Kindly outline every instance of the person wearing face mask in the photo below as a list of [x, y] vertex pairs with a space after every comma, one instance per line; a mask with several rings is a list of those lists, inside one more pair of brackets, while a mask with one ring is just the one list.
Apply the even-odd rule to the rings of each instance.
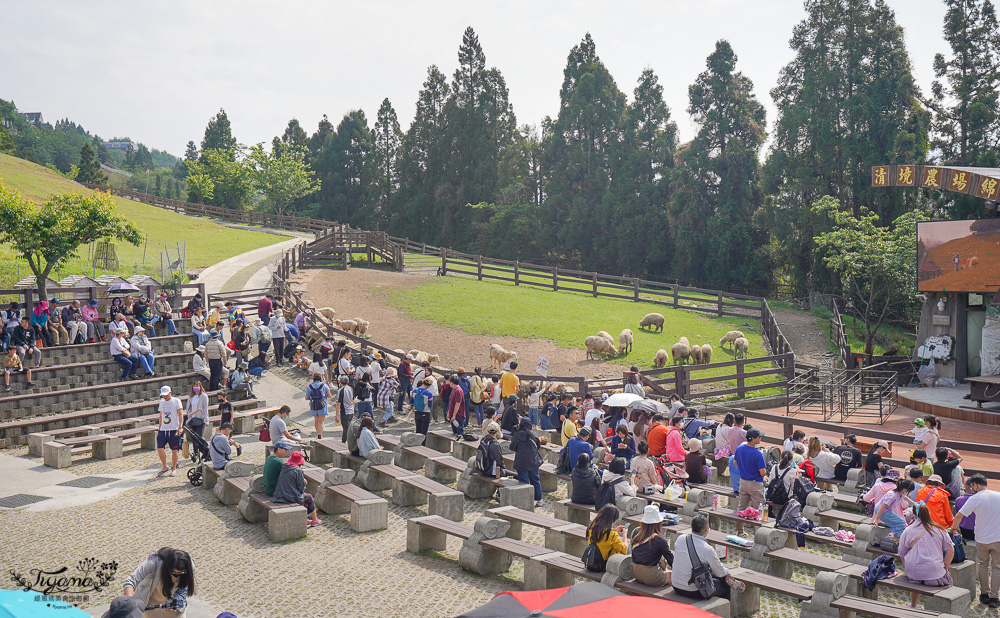
[[208, 398], [201, 381], [196, 381], [192, 387], [187, 409], [187, 425], [192, 431], [200, 436], [204, 437], [204, 428], [208, 421], [208, 407], [209, 403]]

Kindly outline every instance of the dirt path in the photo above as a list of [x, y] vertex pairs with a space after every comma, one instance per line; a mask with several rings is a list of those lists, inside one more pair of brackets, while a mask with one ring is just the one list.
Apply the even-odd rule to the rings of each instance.
[[389, 289], [413, 289], [434, 272], [400, 273], [362, 268], [355, 268], [348, 271], [324, 270], [309, 270], [293, 277], [299, 284], [296, 289], [305, 289], [305, 296], [318, 307], [329, 306], [336, 310], [337, 316], [345, 319], [359, 317], [369, 321], [372, 340], [391, 349], [420, 349], [440, 356], [439, 366], [453, 368], [463, 367], [469, 372], [476, 366], [489, 367], [488, 346], [494, 342], [517, 352], [520, 365], [519, 374], [529, 379], [534, 373], [539, 353], [551, 359], [549, 376], [580, 376], [588, 378], [620, 378], [623, 366], [586, 359], [586, 350], [563, 348], [546, 339], [529, 339], [496, 335], [474, 335], [407, 316], [400, 310], [388, 304], [380, 292]]
[[820, 319], [807, 312], [787, 309], [776, 309], [774, 314], [782, 332], [788, 340], [798, 361], [813, 365], [829, 367], [833, 364], [834, 357], [829, 348], [829, 340], [825, 332], [819, 325]]

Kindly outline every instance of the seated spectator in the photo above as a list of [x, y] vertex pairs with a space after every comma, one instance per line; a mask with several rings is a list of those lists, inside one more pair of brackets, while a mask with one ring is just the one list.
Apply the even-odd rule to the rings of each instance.
[[48, 325], [49, 334], [55, 346], [56, 345], [67, 345], [70, 343], [68, 330], [64, 327], [62, 320], [61, 310], [58, 306], [60, 302], [58, 298], [52, 298], [50, 302], [50, 311]]
[[5, 338], [9, 346], [9, 339], [15, 327], [19, 325], [20, 321], [23, 316], [18, 302], [15, 301], [10, 303], [9, 308], [3, 311], [3, 319]]
[[122, 366], [122, 374], [120, 380], [135, 379], [138, 368], [140, 363], [138, 359], [132, 356], [131, 347], [126, 336], [128, 331], [120, 329], [110, 343], [109, 348], [112, 358]]
[[834, 449], [833, 453], [839, 457], [840, 461], [835, 465], [834, 474], [834, 478], [842, 481], [846, 481], [849, 470], [862, 467], [862, 452], [856, 447], [857, 441], [856, 436], [852, 434], [846, 434], [843, 439], [842, 444]]
[[[954, 545], [947, 530], [933, 521], [927, 505], [918, 505], [917, 519], [904, 530], [899, 541], [899, 554], [903, 562], [906, 578], [913, 583], [933, 587], [949, 587], [954, 584], [948, 568], [954, 556]], [[911, 607], [916, 608], [920, 596], [920, 592], [911, 592]]]
[[877, 441], [874, 445], [865, 459], [864, 470], [865, 468], [865, 486], [870, 488], [874, 486], [880, 477], [883, 476], [880, 471], [882, 467], [883, 456], [890, 454], [888, 447], [888, 443], [884, 441]]
[[565, 447], [568, 454], [569, 461], [574, 462], [578, 461], [579, 455], [583, 453], [587, 454], [589, 458], [593, 458], [593, 449], [588, 441], [591, 432], [589, 428], [584, 427], [577, 435], [569, 439]]
[[[128, 321], [123, 314], [120, 313], [115, 315], [108, 325], [108, 330], [112, 336], [116, 336], [119, 331], [124, 331], [127, 337], [131, 335], [130, 330], [131, 322]], [[85, 333], [86, 327], [81, 318], [80, 326], [83, 328], [80, 332]]]
[[499, 427], [494, 423], [488, 426], [486, 433], [481, 440], [479, 449], [485, 452], [485, 460], [488, 462], [487, 469], [478, 470], [479, 473], [494, 478], [503, 478], [506, 474], [503, 467], [504, 461], [498, 438], [501, 435]]
[[31, 353], [34, 358], [34, 369], [40, 368], [41, 362], [41, 353], [36, 344], [35, 330], [31, 327], [29, 318], [23, 316], [20, 320], [20, 324], [15, 327], [12, 332], [9, 346], [17, 350], [17, 354], [21, 359], [23, 364], [28, 365], [25, 361], [27, 354]]
[[265, 492], [268, 496], [272, 496], [276, 488], [284, 460], [287, 456], [290, 449], [287, 443], [283, 441], [279, 441], [271, 447], [271, 455], [266, 459], [263, 471], [263, 479], [265, 488]]
[[40, 300], [35, 306], [31, 314], [30, 323], [35, 335], [35, 339], [43, 340], [45, 346], [52, 347], [53, 343], [48, 328], [49, 315], [48, 304], [45, 300]]
[[908, 470], [908, 476], [914, 485], [914, 489], [910, 492], [909, 496], [911, 500], [916, 501], [916, 494], [925, 486], [920, 480], [924, 478], [922, 470], [918, 467], [913, 467]]
[[213, 435], [210, 444], [211, 457], [213, 469], [218, 470], [222, 470], [231, 459], [232, 447], [236, 442], [230, 438], [233, 431], [233, 427], [232, 423], [222, 423], [218, 432]]
[[670, 549], [670, 544], [662, 534], [663, 523], [663, 516], [656, 505], [647, 505], [644, 509], [640, 525], [633, 533], [631, 539], [634, 576], [637, 581], [648, 586], [661, 587], [671, 583], [671, 573], [670, 568], [673, 563], [673, 555]]
[[656, 472], [655, 465], [649, 456], [649, 446], [644, 440], [639, 442], [637, 449], [637, 455], [633, 460], [633, 483], [635, 484], [638, 494], [649, 494], [664, 490], [660, 482]]
[[885, 465], [880, 472], [881, 475], [877, 482], [871, 485], [861, 500], [872, 505], [876, 504], [886, 493], [895, 489], [896, 483], [899, 479], [898, 473]]
[[[974, 512], [966, 517], [962, 517], [961, 519], [955, 518], [958, 522], [958, 528], [963, 538], [967, 541], [975, 541], [975, 520], [976, 516]], [[959, 497], [955, 500], [955, 513], [960, 513], [961, 509], [976, 491], [976, 487], [973, 486], [972, 479], [966, 481], [963, 495]]]
[[303, 455], [300, 451], [294, 451], [282, 466], [272, 499], [275, 503], [284, 504], [299, 504], [305, 506], [307, 513], [307, 521], [310, 526], [316, 526], [323, 523], [318, 517], [315, 503], [311, 494], [305, 492], [305, 479], [300, 467], [305, 461]]
[[207, 322], [204, 313], [204, 308], [199, 306], [192, 314], [191, 321], [192, 332], [198, 337], [198, 345], [201, 346], [207, 342], [210, 336], [210, 332], [207, 326]]
[[596, 448], [597, 446], [601, 446], [607, 449], [608, 445], [606, 440], [601, 434], [601, 426], [602, 422], [601, 418], [594, 418], [589, 426], [586, 426], [590, 429], [590, 433], [586, 440], [592, 448]]
[[623, 425], [619, 425], [611, 442], [610, 449], [616, 458], [620, 457], [625, 460], [626, 468], [631, 468], [631, 463], [636, 451], [636, 446], [635, 441], [629, 433], [628, 428]]
[[805, 461], [806, 447], [800, 444], [795, 444], [792, 450], [793, 462], [796, 466], [800, 466]]
[[678, 465], [682, 464], [687, 454], [683, 445], [682, 434], [680, 430], [684, 418], [679, 415], [671, 419], [670, 426], [665, 435], [664, 454], [668, 460], [673, 464]]
[[304, 440], [288, 431], [285, 420], [290, 414], [291, 411], [288, 405], [283, 405], [271, 418], [269, 422], [269, 431], [272, 443], [274, 446], [283, 441], [289, 444], [293, 444], [297, 442], [303, 442]]
[[572, 502], [580, 504], [587, 504], [592, 505], [596, 504], [596, 496], [597, 490], [601, 483], [601, 478], [597, 471], [591, 464], [591, 456], [586, 453], [580, 453], [571, 474], [572, 480], [572, 493], [570, 497]]
[[835, 470], [836, 465], [841, 461], [840, 457], [829, 451], [827, 447], [823, 444], [818, 437], [814, 436], [809, 440], [808, 459], [814, 465], [816, 480], [820, 479], [829, 480], [834, 478]]
[[27, 379], [26, 386], [31, 387], [33, 386], [31, 370], [23, 366], [21, 359], [18, 355], [15, 347], [9, 347], [3, 359], [4, 383], [4, 392], [10, 392], [12, 389], [10, 385], [10, 378], [12, 373], [24, 373]]
[[188, 302], [187, 306], [188, 312], [192, 315], [194, 315], [196, 309], [200, 308], [204, 310], [204, 306], [203, 299], [201, 293], [196, 293], [192, 299]]
[[792, 452], [785, 450], [782, 454], [778, 464], [773, 466], [766, 479], [765, 486], [769, 487], [771, 482], [775, 479], [780, 477], [789, 497], [793, 497], [795, 479], [799, 476], [799, 471], [798, 467], [794, 465]]
[[596, 544], [604, 560], [615, 554], [627, 554], [629, 550], [625, 533], [625, 527], [621, 525], [615, 525], [620, 516], [620, 511], [615, 505], [607, 504], [599, 510], [595, 518], [587, 528], [587, 544]]
[[952, 501], [961, 495], [963, 486], [962, 473], [960, 465], [963, 458], [957, 451], [946, 447], [938, 447], [935, 452], [935, 461], [933, 464], [933, 472], [943, 480], [945, 487], [950, 495]]
[[102, 341], [107, 341], [105, 334], [104, 325], [100, 317], [98, 310], [98, 301], [92, 298], [86, 305], [81, 308], [81, 314], [87, 329], [87, 338], [89, 342]]
[[920, 481], [923, 482], [930, 476], [935, 473], [934, 470], [933, 463], [928, 460], [926, 451], [919, 449], [915, 449], [911, 455], [911, 462], [921, 470], [922, 474]]
[[706, 458], [701, 451], [702, 445], [701, 440], [692, 437], [688, 442], [688, 448], [689, 452], [685, 455], [684, 464], [685, 470], [688, 475], [688, 481], [695, 484], [704, 484], [708, 482], [708, 467]]
[[636, 497], [636, 488], [626, 481], [620, 482], [616, 482], [623, 479], [626, 471], [624, 458], [616, 457], [608, 465], [607, 469], [602, 476], [602, 483], [609, 483], [614, 485], [614, 503], [617, 504], [620, 499], [626, 496], [632, 497]]
[[705, 430], [714, 435], [717, 423], [703, 421], [698, 418], [698, 411], [694, 408], [685, 408], [687, 416], [683, 421], [684, 425], [684, 432], [687, 438], [693, 438], [699, 435]]
[[510, 395], [507, 399], [500, 421], [501, 432], [504, 437], [508, 439], [512, 436], [519, 423], [520, 415], [517, 410], [517, 405], [518, 399], [517, 395]]
[[365, 457], [372, 451], [377, 450], [382, 450], [375, 436], [373, 420], [370, 416], [363, 416], [360, 420], [359, 429], [357, 434], [357, 438], [358, 449], [360, 456]]
[[249, 366], [247, 362], [243, 361], [233, 373], [230, 382], [230, 390], [243, 392], [250, 399], [256, 399], [254, 394], [252, 385], [253, 379], [249, 372]]
[[159, 322], [167, 327], [167, 336], [178, 334], [173, 320], [173, 310], [165, 292], [161, 292], [154, 304], [154, 308], [159, 317]]
[[783, 442], [783, 450], [791, 452], [796, 444], [801, 444], [805, 450], [807, 446], [805, 441], [806, 437], [805, 432], [800, 429], [793, 431], [792, 435]]
[[[729, 599], [731, 586], [736, 585], [727, 568], [722, 564], [716, 551], [706, 540], [709, 527], [708, 517], [700, 515], [691, 520], [691, 534], [680, 535], [674, 544], [674, 558], [672, 567], [671, 584], [675, 592], [683, 596], [701, 600], [702, 596], [697, 587], [691, 580], [694, 562], [708, 564], [715, 580], [716, 596]], [[694, 555], [690, 552], [693, 546]]]
[[[909, 499], [908, 494], [914, 488], [912, 483], [908, 478], [897, 481], [895, 489], [885, 493], [875, 506], [873, 521], [874, 525], [885, 524], [890, 531], [898, 540], [906, 526], [905, 520], [898, 512], [908, 504], [913, 505], [913, 501]], [[947, 505], [947, 497], [944, 501]]]
[[133, 361], [140, 363], [144, 371], [146, 377], [154, 377], [155, 354], [152, 348], [152, 344], [147, 336], [144, 328], [140, 326], [135, 329], [135, 333], [131, 339], [130, 343]]
[[937, 524], [945, 528], [951, 528], [953, 521], [953, 515], [949, 500], [949, 494], [942, 479], [939, 475], [935, 474], [928, 478], [924, 488], [917, 493], [917, 502], [922, 502], [926, 504], [930, 512], [931, 519]]
[[82, 318], [79, 300], [73, 300], [65, 305], [61, 311], [61, 320], [64, 327], [67, 331], [70, 345], [84, 342], [86, 331], [86, 326]]

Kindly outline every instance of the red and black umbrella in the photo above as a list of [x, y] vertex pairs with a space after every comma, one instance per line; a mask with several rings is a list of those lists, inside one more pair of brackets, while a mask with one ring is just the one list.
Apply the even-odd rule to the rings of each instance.
[[546, 590], [501, 592], [483, 606], [463, 614], [458, 618], [527, 618], [539, 616], [565, 618], [583, 617], [592, 618], [615, 618], [631, 615], [664, 615], [667, 611], [672, 618], [705, 618], [713, 615], [686, 604], [648, 597], [626, 595], [598, 582], [584, 582], [572, 586]]

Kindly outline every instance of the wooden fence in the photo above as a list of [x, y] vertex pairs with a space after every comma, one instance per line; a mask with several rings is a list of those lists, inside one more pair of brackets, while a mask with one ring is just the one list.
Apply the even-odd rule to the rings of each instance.
[[[172, 288], [155, 285], [136, 286], [138, 291], [127, 294], [120, 294], [108, 295], [109, 286], [77, 287], [46, 287], [48, 299], [59, 298], [62, 305], [75, 300], [80, 300], [81, 304], [86, 304], [90, 300], [95, 298], [98, 302], [98, 310], [103, 313], [110, 304], [114, 298], [123, 298], [127, 296], [137, 297], [144, 294], [151, 300], [155, 299], [161, 290], [167, 292], [172, 305], [176, 308], [180, 308], [196, 293], [201, 293], [203, 299], [207, 297], [204, 283], [181, 284], [179, 293], [175, 293]], [[9, 302], [14, 301], [19, 302], [22, 310], [22, 315], [28, 316], [39, 299], [37, 287], [0, 290], [0, 297], [4, 298]]]
[[[793, 353], [785, 353], [778, 355], [696, 365], [676, 365], [663, 368], [642, 371], [638, 374], [642, 385], [651, 387], [655, 394], [666, 397], [676, 393], [683, 401], [700, 400], [731, 395], [743, 398], [750, 392], [765, 390], [771, 388], [785, 388], [794, 374], [795, 362]], [[735, 372], [722, 375], [699, 375], [704, 371], [733, 368]], [[752, 378], [772, 375], [782, 378], [764, 383], [749, 383]], [[771, 367], [751, 367], [773, 363]], [[703, 389], [708, 385], [719, 386], [708, 390]], [[728, 382], [735, 382], [735, 387], [727, 386]]]
[[211, 205], [190, 203], [117, 187], [108, 187], [85, 183], [84, 186], [97, 191], [108, 192], [113, 195], [148, 204], [185, 215], [204, 217], [239, 224], [307, 232], [316, 232], [329, 228], [332, 222], [317, 219], [244, 210], [230, 209]]

